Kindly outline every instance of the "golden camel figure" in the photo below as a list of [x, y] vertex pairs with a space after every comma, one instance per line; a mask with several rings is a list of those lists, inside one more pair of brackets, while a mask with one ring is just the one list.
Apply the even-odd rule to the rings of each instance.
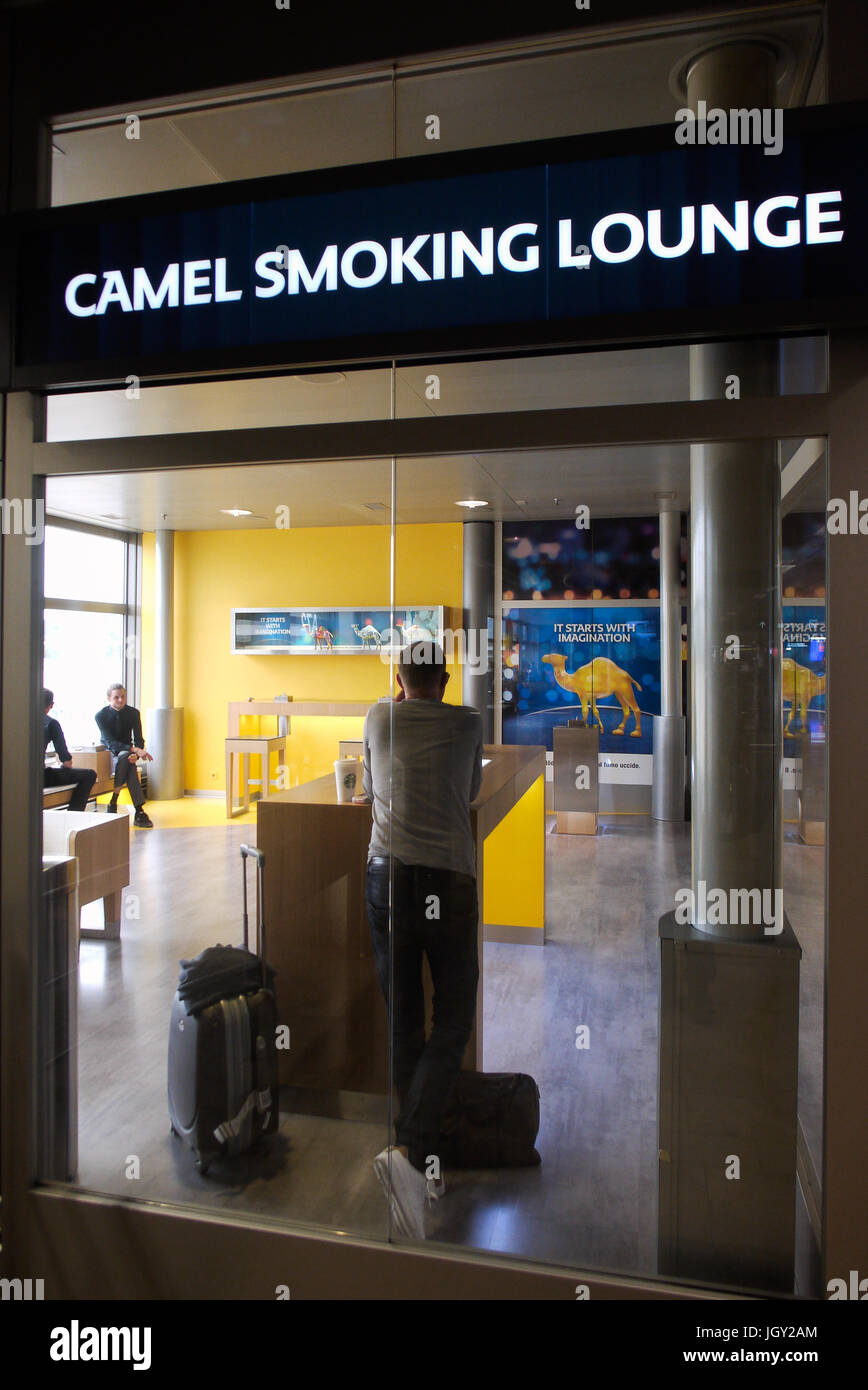
[[588, 723], [588, 706], [603, 733], [605, 730], [597, 708], [597, 700], [614, 694], [622, 708], [622, 723], [611, 732], [623, 735], [628, 716], [632, 712], [635, 718], [636, 727], [631, 733], [630, 737], [641, 737], [641, 714], [633, 692], [633, 685], [640, 691], [642, 686], [630, 674], [607, 657], [597, 657], [571, 674], [566, 672], [566, 657], [560, 653], [552, 653], [543, 656], [542, 661], [551, 665], [556, 682], [564, 689], [572, 691], [578, 695], [581, 703], [583, 722]]
[[807, 709], [811, 701], [817, 696], [825, 694], [825, 674], [819, 674], [789, 658], [783, 658], [782, 663], [782, 705], [790, 704], [789, 713], [783, 730], [784, 734], [789, 733], [792, 720], [797, 711], [801, 722], [801, 736], [808, 735]]

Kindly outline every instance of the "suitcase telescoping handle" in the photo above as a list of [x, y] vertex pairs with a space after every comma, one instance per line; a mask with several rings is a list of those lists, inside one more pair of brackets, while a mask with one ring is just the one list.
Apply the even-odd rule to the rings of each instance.
[[264, 962], [266, 950], [264, 907], [263, 875], [265, 860], [264, 852], [243, 843], [240, 848], [243, 872], [243, 918], [244, 946], [249, 949], [247, 873], [247, 859], [254, 858], [257, 866], [256, 891], [256, 926], [257, 930], [256, 951]]

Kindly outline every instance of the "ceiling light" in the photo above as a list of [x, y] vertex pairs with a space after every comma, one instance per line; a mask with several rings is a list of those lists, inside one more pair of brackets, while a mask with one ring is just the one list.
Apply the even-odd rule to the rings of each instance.
[[220, 509], [222, 514], [230, 515], [236, 518], [243, 516], [252, 516], [252, 511], [244, 509], [232, 508], [230, 509]]
[[489, 506], [488, 501], [469, 499], [458, 501], [457, 500], [456, 505], [470, 509]]
[[346, 380], [346, 373], [339, 372], [323, 372], [300, 374], [296, 374], [289, 378], [305, 384], [329, 386], [337, 385]]

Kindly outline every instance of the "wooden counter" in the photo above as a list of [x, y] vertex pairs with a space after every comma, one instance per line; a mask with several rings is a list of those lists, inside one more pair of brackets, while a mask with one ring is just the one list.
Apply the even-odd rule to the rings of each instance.
[[285, 701], [270, 701], [250, 700], [242, 702], [229, 702], [228, 707], [228, 737], [232, 738], [240, 736], [240, 720], [245, 717], [285, 718], [310, 716], [321, 717], [365, 717], [371, 706], [371, 702], [345, 701], [296, 701], [290, 697]]
[[[333, 774], [271, 796], [257, 805], [257, 845], [265, 854], [265, 907], [269, 960], [277, 972], [278, 1016], [290, 1029], [291, 1049], [279, 1053], [281, 1084], [337, 1093], [351, 1091], [385, 1096], [388, 1090], [387, 1031], [385, 1005], [377, 982], [365, 902], [365, 873], [372, 821], [371, 806], [338, 802]], [[482, 1050], [484, 841], [546, 769], [544, 747], [485, 746], [482, 790], [470, 809], [477, 854], [480, 974], [476, 1022], [463, 1065], [482, 1068]]]

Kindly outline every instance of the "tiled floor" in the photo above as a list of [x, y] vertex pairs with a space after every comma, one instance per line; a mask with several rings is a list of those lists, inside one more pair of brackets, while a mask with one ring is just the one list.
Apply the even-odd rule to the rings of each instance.
[[[547, 836], [547, 946], [485, 945], [485, 1070], [530, 1072], [541, 1086], [540, 1168], [448, 1174], [449, 1196], [429, 1214], [428, 1237], [452, 1245], [501, 1251], [558, 1264], [650, 1275], [656, 1273], [658, 920], [689, 877], [689, 828], [636, 817], [610, 817], [594, 837]], [[252, 837], [250, 824], [183, 825], [186, 813], [174, 813], [161, 825], [158, 805], [151, 808], [157, 829], [132, 832], [132, 874], [121, 943], [83, 942], [80, 961], [80, 1183], [97, 1191], [303, 1222], [386, 1240], [389, 1232], [385, 1205], [370, 1162], [387, 1141], [385, 1122], [335, 1120], [285, 1112], [269, 1152], [241, 1157], [200, 1177], [185, 1146], [169, 1134], [166, 1088], [167, 1030], [180, 958], [240, 936], [239, 843]], [[785, 847], [786, 907], [803, 948], [800, 1111], [813, 1152], [819, 1154], [823, 851], [789, 842]], [[575, 1048], [577, 1026], [588, 1026], [590, 1047]]]

